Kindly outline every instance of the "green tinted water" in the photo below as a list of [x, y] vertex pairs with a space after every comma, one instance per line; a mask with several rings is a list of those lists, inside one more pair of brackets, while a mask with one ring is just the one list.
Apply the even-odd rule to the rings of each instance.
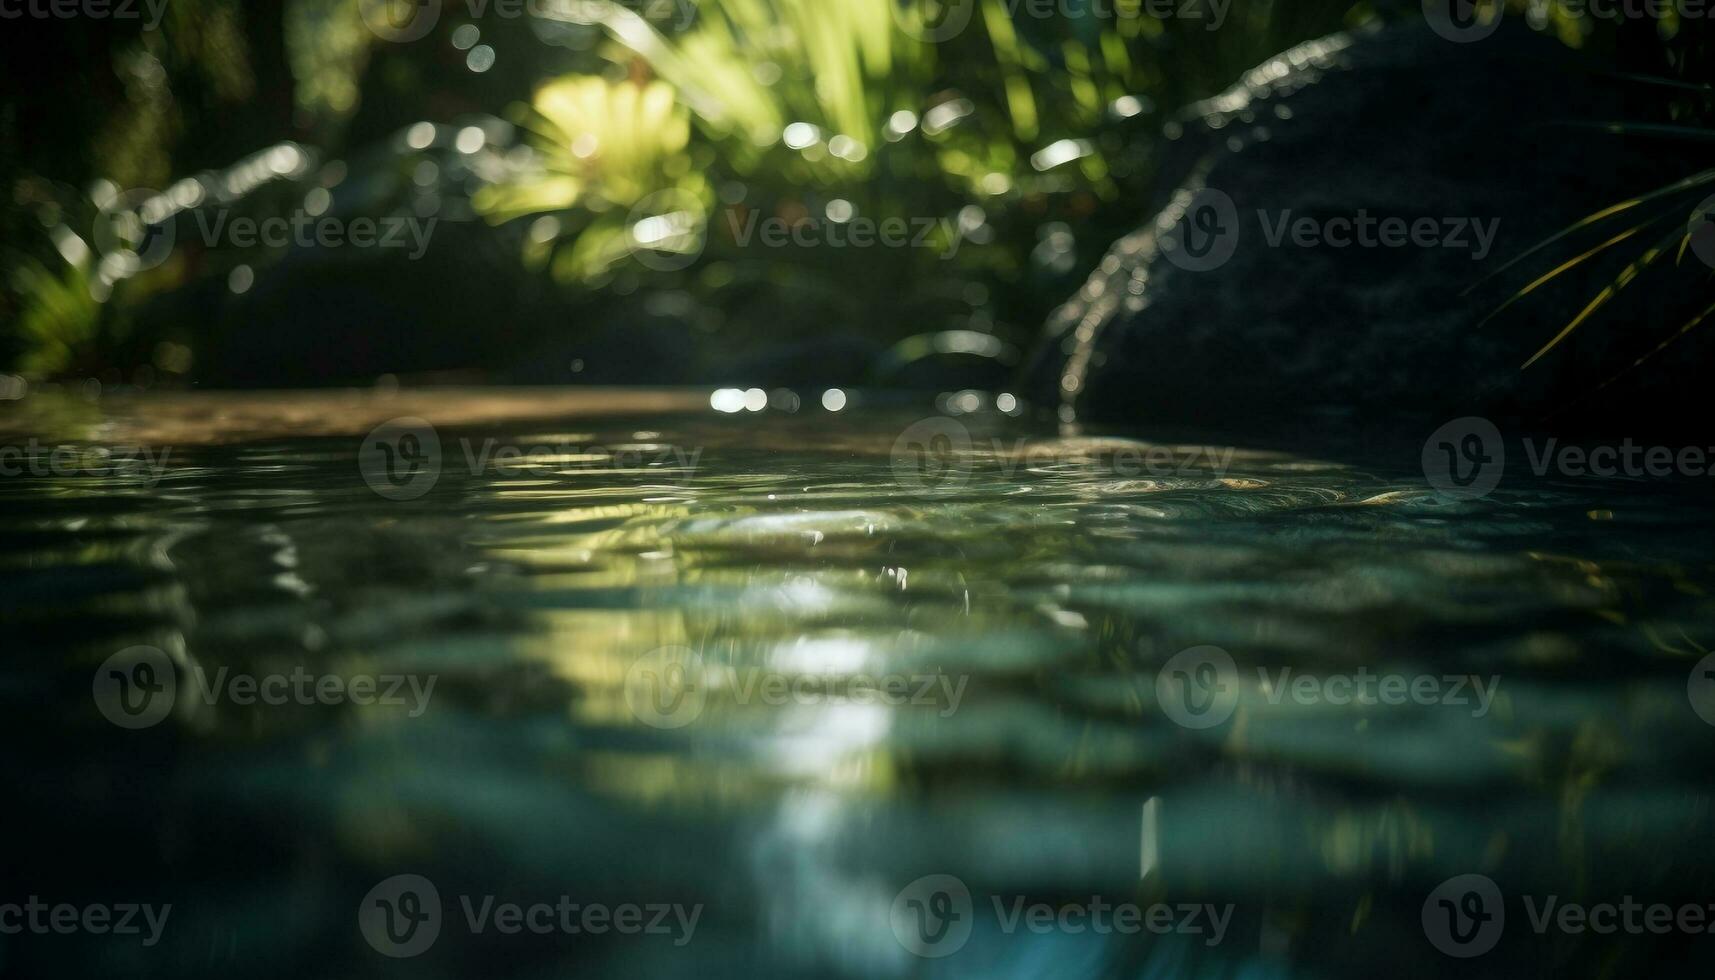
[[[1695, 485], [1534, 477], [1516, 466], [1488, 497], [1453, 501], [1431, 490], [1415, 454], [1308, 456], [1058, 431], [991, 411], [947, 419], [920, 409], [714, 413], [706, 396], [449, 394], [418, 397], [191, 398], [102, 405], [38, 399], [5, 415], [10, 471], [0, 480], [8, 805], [0, 901], [171, 903], [159, 940], [33, 933], [0, 936], [0, 971], [10, 975], [283, 976], [848, 975], [852, 976], [1337, 975], [1633, 971], [1670, 955], [1708, 959], [1712, 936], [1534, 933], [1521, 898], [1682, 904], [1715, 900], [1708, 756], [1715, 730], [1697, 714], [1698, 664], [1715, 638], [1708, 491]], [[1482, 960], [1449, 959], [1430, 939], [1437, 886], [1467, 872], [1488, 875], [1506, 896], [1505, 935]], [[660, 930], [539, 917], [543, 935], [469, 920], [496, 903], [663, 908]], [[403, 958], [407, 907], [381, 883], [403, 873], [431, 881], [440, 918], [421, 953]], [[150, 452], [119, 468], [94, 450], [143, 444]], [[428, 416], [369, 439], [377, 421]]]

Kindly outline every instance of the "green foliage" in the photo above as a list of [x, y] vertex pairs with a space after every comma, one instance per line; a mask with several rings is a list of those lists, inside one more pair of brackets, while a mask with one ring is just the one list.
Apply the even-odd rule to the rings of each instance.
[[[1198, 19], [1148, 17], [1142, 0], [1062, 4], [1065, 16], [1041, 17], [1007, 0], [978, 0], [968, 28], [936, 44], [921, 40], [926, 6], [918, 0], [726, 0], [699, 4], [688, 27], [646, 2], [531, 5], [523, 23], [490, 13], [474, 22], [502, 54], [495, 71], [467, 72], [450, 36], [469, 27], [449, 4], [436, 34], [406, 45], [380, 41], [363, 28], [352, 0], [294, 0], [274, 12], [228, 0], [199, 0], [174, 11], [159, 33], [109, 38], [113, 71], [136, 90], [134, 110], [76, 127], [86, 170], [47, 166], [10, 179], [40, 218], [22, 223], [66, 231], [62, 215], [89, 215], [91, 178], [168, 188], [194, 175], [218, 185], [259, 148], [292, 138], [348, 175], [335, 191], [345, 215], [403, 213], [434, 195], [447, 222], [471, 206], [499, 227], [492, 234], [577, 304], [642, 293], [688, 300], [702, 326], [738, 343], [842, 332], [888, 342], [951, 328], [995, 336], [1001, 351], [1023, 345], [1117, 237], [1138, 226], [1153, 188], [1159, 109], [1209, 94], [1278, 48], [1341, 26], [1352, 0], [1266, 0], [1232, 7], [1221, 31]], [[222, 295], [228, 273], [242, 263], [264, 278], [281, 251], [195, 250], [183, 233], [174, 259], [151, 273], [147, 290], [89, 281], [97, 325], [128, 321], [129, 305], [199, 288]], [[407, 150], [398, 134], [422, 119], [459, 127], [504, 110], [521, 126], [523, 145], [441, 162], [439, 185], [414, 184], [433, 151]], [[915, 247], [762, 247], [740, 233], [758, 220], [828, 225], [851, 219], [913, 221]], [[68, 331], [62, 339], [25, 338], [33, 371], [81, 370], [104, 363], [100, 350], [68, 360], [66, 350], [103, 346], [116, 331], [65, 317], [60, 310], [31, 321]], [[220, 206], [262, 216], [298, 208], [318, 178], [311, 172]], [[159, 339], [196, 345], [214, 329], [179, 316], [135, 319], [144, 334], [168, 322], [167, 336], [133, 338], [129, 352], [152, 350]], [[10, 291], [11, 302], [46, 310], [52, 294], [31, 277], [31, 289]], [[51, 268], [63, 260], [41, 241], [20, 254]]]
[[[1491, 279], [1545, 258], [1556, 263], [1514, 291], [1484, 322], [1502, 314], [1589, 262], [1620, 260], [1599, 290], [1521, 365], [1529, 370], [1611, 306], [1646, 270], [1667, 258], [1686, 270], [1686, 275], [1708, 280], [1707, 269], [1684, 260], [1694, 234], [1711, 232], [1710, 192], [1715, 189], [1715, 169], [1705, 169], [1664, 183], [1594, 212], [1495, 269]], [[1664, 4], [1659, 20], [1616, 25], [1593, 16], [1584, 4], [1553, 0], [1541, 11], [1545, 20], [1567, 44], [1608, 48], [1608, 59], [1618, 66], [1613, 82], [1646, 93], [1645, 107], [1655, 118], [1590, 123], [1616, 139], [1655, 139], [1695, 145], [1715, 142], [1715, 88], [1708, 79], [1714, 69], [1715, 37], [1705, 16], [1683, 17], [1679, 4]], [[1660, 339], [1593, 387], [1592, 395], [1655, 358], [1715, 315], [1714, 305], [1678, 325], [1641, 325]], [[1627, 48], [1622, 34], [1650, 30], [1655, 36]], [[1641, 56], [1650, 60], [1641, 66], [1631, 60]]]
[[56, 374], [72, 368], [91, 353], [88, 348], [96, 341], [100, 324], [100, 305], [93, 296], [87, 272], [82, 264], [68, 262], [57, 275], [39, 261], [27, 260], [14, 271], [14, 287], [26, 301], [16, 326], [25, 351], [18, 368], [29, 374], [38, 376]]
[[[680, 147], [677, 127], [659, 128], [663, 143], [621, 194], [603, 190], [625, 166], [602, 158], [610, 138], [632, 147], [638, 125], [607, 112], [542, 126], [570, 83], [563, 79], [542, 86], [527, 117], [537, 155], [476, 200], [478, 206], [499, 221], [533, 211], [551, 214], [560, 239], [552, 267], [565, 283], [584, 288], [685, 288], [722, 314], [733, 332], [850, 331], [892, 340], [932, 330], [971, 328], [1021, 345], [1113, 239], [1140, 224], [1154, 171], [1150, 151], [1162, 101], [1206, 95], [1273, 50], [1277, 31], [1289, 42], [1339, 26], [1346, 2], [1299, 3], [1286, 15], [1270, 2], [1251, 7], [1243, 30], [1211, 31], [1205, 22], [1152, 19], [1137, 0], [1043, 20], [1000, 0], [979, 0], [967, 29], [936, 44], [925, 40], [924, 4], [894, 0], [737, 0], [701, 6], [695, 24], [679, 34], [653, 23], [627, 5], [603, 0], [577, 9], [605, 33], [607, 103], [618, 104], [640, 76], [665, 87], [689, 113], [694, 137]], [[915, 248], [766, 248], [741, 233], [760, 219], [825, 229], [850, 217], [936, 229]], [[641, 243], [685, 261], [632, 260]], [[587, 75], [576, 83], [594, 104], [604, 101]], [[636, 231], [675, 227], [667, 243]], [[573, 161], [579, 140], [591, 157]]]

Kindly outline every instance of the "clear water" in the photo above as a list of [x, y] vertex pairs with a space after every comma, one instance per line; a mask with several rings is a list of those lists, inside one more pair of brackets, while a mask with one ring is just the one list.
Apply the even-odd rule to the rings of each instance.
[[[156, 944], [114, 935], [0, 934], [0, 974], [24, 976], [1295, 976], [1617, 974], [1710, 959], [1715, 936], [1534, 933], [1521, 898], [1678, 904], [1715, 901], [1708, 724], [1695, 711], [1696, 665], [1715, 641], [1710, 497], [1701, 485], [1535, 478], [1514, 470], [1490, 497], [1453, 503], [1430, 490], [1414, 453], [1311, 457], [1214, 446], [1140, 464], [1149, 434], [1070, 436], [991, 412], [912, 431], [922, 409], [713, 413], [706, 397], [443, 394], [424, 398], [207, 396], [102, 405], [37, 399], [3, 416], [6, 446], [98, 446], [170, 447], [160, 474], [15, 472], [0, 479], [6, 811], [0, 901], [171, 903]], [[506, 902], [697, 909], [695, 931], [504, 933], [466, 920], [487, 896]], [[1444, 880], [1486, 874], [1505, 894], [1505, 934], [1481, 959], [1450, 959], [1426, 938], [1425, 901]], [[420, 497], [389, 500], [366, 482], [359, 451], [372, 424], [400, 414], [434, 418], [441, 473]], [[378, 883], [402, 873], [431, 880], [443, 912], [432, 944], [412, 958], [382, 956], [360, 922]], [[1175, 723], [1158, 680], [1180, 652], [1214, 645], [1233, 658], [1226, 718], [1204, 729]], [[176, 690], [158, 723], [131, 730], [109, 721], [113, 655], [140, 645], [165, 657]], [[255, 703], [198, 686], [296, 673], [316, 678], [404, 677], [430, 691]], [[1096, 902], [1231, 907], [1221, 934], [1077, 929]], [[1262, 676], [1430, 678], [1438, 699], [1341, 701], [1333, 685], [1301, 698], [1263, 681]], [[1059, 923], [1038, 929], [1007, 917], [1040, 902]], [[485, 447], [520, 446], [521, 458], [471, 467]], [[1447, 677], [1492, 684], [1486, 707]]]

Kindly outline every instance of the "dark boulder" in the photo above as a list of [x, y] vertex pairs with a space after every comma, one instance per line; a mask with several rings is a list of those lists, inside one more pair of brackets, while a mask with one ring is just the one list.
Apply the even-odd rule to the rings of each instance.
[[1257, 67], [1231, 90], [1188, 109], [1164, 134], [1161, 199], [1155, 219], [1117, 244], [1077, 296], [1054, 315], [1028, 372], [1036, 396], [1086, 421], [1239, 431], [1315, 433], [1334, 427], [1412, 429], [1469, 413], [1541, 428], [1665, 431], [1687, 420], [1701, 394], [1696, 376], [1710, 349], [1698, 330], [1636, 370], [1624, 371], [1709, 302], [1697, 295], [1709, 273], [1689, 252], [1677, 266], [1671, 254], [1528, 371], [1521, 367], [1630, 261], [1676, 226], [1682, 231], [1702, 193], [1635, 209], [1641, 215], [1679, 207], [1663, 224], [1562, 277], [1483, 324], [1514, 291], [1550, 268], [1636, 223], [1622, 218], [1485, 282], [1500, 265], [1594, 211], [1689, 175], [1701, 166], [1683, 142], [1629, 138], [1572, 123], [1627, 119], [1666, 98], [1597, 70], [1558, 43], [1514, 23], [1479, 41], [1456, 44], [1417, 22], [1309, 42]]

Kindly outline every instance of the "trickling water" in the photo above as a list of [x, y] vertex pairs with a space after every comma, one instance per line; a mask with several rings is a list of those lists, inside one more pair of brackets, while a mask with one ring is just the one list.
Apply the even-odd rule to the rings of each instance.
[[[111, 936], [0, 935], [0, 972], [179, 976], [564, 975], [1177, 975], [1195, 970], [1273, 975], [1428, 974], [1454, 966], [1426, 937], [1425, 900], [1445, 878], [1481, 872], [1507, 895], [1506, 935], [1484, 969], [1630, 964], [1707, 948], [1708, 937], [1534, 935], [1519, 896], [1705, 904], [1715, 895], [1707, 757], [1715, 732], [1697, 713], [1697, 665], [1715, 638], [1708, 494], [1695, 486], [1508, 475], [1490, 496], [1453, 502], [1431, 491], [1415, 458], [1324, 461], [1294, 455], [1048, 432], [997, 414], [919, 422], [924, 414], [875, 409], [720, 415], [676, 395], [465, 395], [406, 398], [207, 396], [101, 408], [34, 402], [0, 418], [9, 469], [0, 481], [8, 805], [0, 901], [172, 903], [158, 944]], [[698, 909], [693, 932], [668, 915], [664, 933], [471, 931], [486, 895], [505, 902]], [[443, 913], [428, 949], [396, 963], [373, 948], [358, 920], [378, 881], [409, 872], [433, 881]], [[1214, 916], [1171, 934], [1008, 924], [1019, 907], [1088, 908], [1111, 904], [1232, 907], [1214, 944]], [[391, 428], [363, 442], [377, 421], [428, 415], [433, 429]], [[142, 443], [150, 453], [118, 467], [94, 450]]]

